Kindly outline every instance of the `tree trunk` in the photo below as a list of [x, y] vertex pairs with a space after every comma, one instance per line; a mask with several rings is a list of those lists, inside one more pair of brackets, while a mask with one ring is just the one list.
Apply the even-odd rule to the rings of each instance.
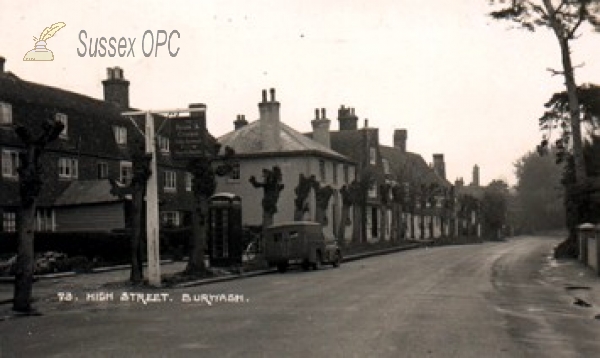
[[420, 237], [421, 239], [425, 239], [426, 230], [425, 229], [425, 216], [422, 208], [420, 211], [419, 219], [420, 218], [419, 226], [420, 232]]
[[353, 243], [357, 244], [361, 242], [360, 238], [362, 230], [361, 229], [362, 222], [361, 215], [361, 210], [360, 206], [355, 204], [353, 207], [353, 232], [352, 237]]
[[20, 312], [31, 312], [32, 291], [34, 268], [34, 222], [36, 206], [34, 201], [31, 205], [22, 208], [21, 215], [21, 223], [19, 229], [19, 238], [16, 267], [15, 281], [13, 301], [13, 310]]
[[345, 241], [346, 223], [347, 223], [349, 219], [349, 215], [350, 207], [346, 205], [342, 205], [341, 218], [338, 229], [338, 236], [339, 244], [341, 245], [345, 245]]
[[135, 284], [139, 284], [143, 282], [142, 253], [142, 235], [144, 231], [142, 227], [144, 225], [143, 221], [144, 211], [144, 188], [136, 188], [133, 189], [132, 198], [132, 226], [131, 249], [131, 266], [130, 281]]
[[399, 220], [398, 216], [399, 210], [399, 204], [392, 202], [392, 211], [390, 227], [390, 242], [395, 242], [399, 241], [399, 232], [400, 232], [398, 224]]
[[387, 207], [383, 204], [380, 209], [381, 214], [380, 223], [380, 234], [379, 232], [380, 240], [378, 241], [385, 241], [386, 239], [386, 232], [388, 223], [387, 222], [388, 215], [387, 214]]

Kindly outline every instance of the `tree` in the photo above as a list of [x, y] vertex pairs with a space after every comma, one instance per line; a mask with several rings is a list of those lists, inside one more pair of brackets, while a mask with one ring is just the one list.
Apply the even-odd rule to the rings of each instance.
[[552, 30], [558, 42], [560, 50], [562, 63], [562, 71], [552, 71], [556, 74], [564, 75], [566, 89], [568, 96], [570, 126], [573, 143], [573, 151], [576, 182], [584, 181], [586, 177], [585, 164], [583, 157], [580, 121], [580, 106], [571, 55], [570, 44], [577, 36], [577, 32], [583, 24], [587, 23], [593, 27], [596, 31], [600, 31], [600, 0], [562, 0], [558, 1], [546, 0], [490, 0], [491, 4], [500, 5], [500, 10], [490, 12], [492, 17], [499, 20], [509, 20], [515, 22], [524, 28], [533, 31], [538, 27], [547, 28]]
[[150, 164], [152, 156], [145, 153], [143, 144], [137, 143], [132, 146], [134, 151], [132, 156], [133, 168], [133, 175], [131, 181], [128, 185], [124, 186], [119, 185], [114, 179], [110, 179], [112, 194], [124, 199], [126, 195], [131, 195], [131, 209], [130, 213], [131, 231], [131, 266], [130, 281], [135, 284], [139, 284], [143, 282], [142, 250], [143, 248], [142, 243], [145, 232], [144, 225], [145, 220], [144, 200], [146, 192], [147, 183], [151, 174]]
[[284, 185], [282, 183], [282, 174], [279, 167], [275, 166], [271, 170], [263, 169], [263, 182], [257, 181], [255, 177], [251, 176], [249, 180], [252, 185], [256, 188], [263, 188], [263, 197], [262, 201], [263, 215], [263, 230], [273, 224], [274, 214], [277, 213], [277, 203], [279, 199], [280, 192], [284, 189]]
[[19, 188], [21, 203], [21, 218], [19, 226], [19, 236], [13, 302], [13, 310], [28, 313], [32, 312], [31, 304], [34, 268], [34, 228], [37, 199], [41, 191], [43, 183], [42, 176], [43, 172], [40, 158], [44, 152], [47, 145], [57, 139], [64, 127], [62, 123], [53, 119], [46, 119], [41, 126], [41, 131], [34, 133], [28, 128], [21, 126], [15, 126], [15, 132], [25, 147], [25, 151], [19, 154], [20, 164], [18, 169], [19, 179]]
[[[204, 261], [208, 231], [208, 200], [215, 192], [217, 184], [214, 175], [223, 176], [231, 172], [232, 168], [231, 158], [235, 155], [234, 151], [229, 147], [225, 147], [225, 151], [223, 155], [211, 154], [206, 154], [202, 157], [191, 160], [188, 164], [188, 170], [193, 175], [192, 184], [192, 190], [194, 197], [194, 203], [192, 211], [192, 241], [191, 250], [188, 263], [185, 272], [190, 275], [195, 275], [199, 276], [204, 275], [206, 269]], [[215, 144], [213, 153], [218, 153], [221, 145]], [[222, 161], [223, 163], [214, 167], [216, 161]]]
[[304, 213], [308, 211], [308, 205], [307, 200], [316, 180], [315, 176], [306, 177], [301, 173], [299, 176], [299, 181], [297, 186], [295, 190], [296, 197], [294, 201], [295, 206], [294, 215], [294, 221], [300, 221], [304, 217]]
[[481, 208], [484, 226], [484, 232], [491, 238], [500, 238], [501, 231], [506, 223], [507, 217], [507, 200], [509, 192], [507, 183], [501, 180], [493, 180], [485, 189], [481, 204]]
[[540, 119], [540, 127], [545, 132], [542, 142], [537, 148], [540, 155], [548, 154], [553, 130], [560, 128], [559, 136], [554, 143], [556, 157], [558, 163], [566, 163], [562, 183], [565, 189], [565, 199], [564, 203], [567, 217], [567, 226], [569, 230], [569, 236], [555, 251], [556, 257], [573, 257], [577, 256], [576, 228], [579, 223], [589, 221], [590, 196], [592, 192], [587, 177], [600, 175], [598, 168], [598, 162], [593, 154], [596, 146], [593, 142], [597, 142], [596, 133], [600, 125], [600, 87], [593, 84], [585, 84], [577, 88], [577, 95], [579, 99], [582, 122], [589, 131], [588, 136], [591, 140], [586, 151], [584, 144], [583, 153], [584, 161], [586, 168], [586, 180], [577, 181], [574, 151], [568, 149], [571, 136], [569, 124], [570, 119], [569, 110], [569, 97], [567, 92], [555, 93], [545, 105], [548, 109]]
[[[517, 225], [523, 229], [530, 231], [557, 229], [565, 226], [565, 213], [563, 193], [561, 185], [561, 180], [563, 173], [563, 169], [552, 156], [541, 156], [535, 152], [529, 152], [524, 155], [514, 164], [517, 180], [517, 199], [522, 209]], [[552, 148], [550, 152], [555, 153], [557, 148]]]

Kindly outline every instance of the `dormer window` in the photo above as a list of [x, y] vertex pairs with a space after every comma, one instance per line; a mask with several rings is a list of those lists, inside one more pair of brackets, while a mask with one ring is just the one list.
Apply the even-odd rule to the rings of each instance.
[[68, 117], [66, 114], [60, 113], [56, 113], [55, 117], [55, 121], [62, 123], [64, 127], [60, 134], [60, 138], [67, 139], [68, 137]]
[[0, 125], [3, 125], [12, 124], [12, 106], [9, 104], [4, 102], [0, 102]]
[[127, 128], [123, 126], [114, 126], [113, 129], [116, 143], [119, 145], [126, 145], [127, 143]]

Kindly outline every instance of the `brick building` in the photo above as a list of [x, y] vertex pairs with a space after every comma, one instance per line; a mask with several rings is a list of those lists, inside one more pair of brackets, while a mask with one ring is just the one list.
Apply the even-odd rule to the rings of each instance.
[[[4, 68], [5, 59], [0, 57], [0, 143], [2, 174], [0, 178], [0, 213], [2, 220], [0, 227], [2, 233], [17, 231], [19, 201], [18, 154], [24, 148], [14, 131], [14, 125], [23, 125], [34, 131], [39, 129], [42, 121], [50, 117], [62, 121], [65, 127], [59, 138], [48, 146], [45, 154], [41, 157], [44, 179], [36, 216], [36, 230], [44, 232], [107, 232], [127, 227], [128, 202], [110, 194], [109, 177], [126, 184], [132, 177], [131, 146], [143, 143], [142, 134], [130, 120], [120, 114], [129, 108], [129, 82], [123, 77], [123, 70], [117, 67], [107, 69], [108, 77], [103, 82], [105, 100], [98, 100], [84, 95], [23, 80]], [[161, 217], [172, 225], [180, 225], [184, 223], [185, 212], [189, 211], [191, 200], [191, 178], [182, 165], [172, 160], [169, 147], [169, 130], [158, 134], [159, 193]], [[157, 129], [164, 118], [156, 118]]]

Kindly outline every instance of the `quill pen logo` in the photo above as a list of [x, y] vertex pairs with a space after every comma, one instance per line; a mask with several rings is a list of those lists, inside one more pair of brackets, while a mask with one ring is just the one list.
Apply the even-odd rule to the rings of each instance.
[[52, 51], [46, 48], [47, 43], [46, 41], [51, 38], [61, 29], [67, 25], [63, 22], [59, 22], [45, 28], [42, 32], [39, 39], [34, 37], [35, 44], [35, 48], [27, 52], [24, 57], [22, 61], [53, 61], [54, 57]]

